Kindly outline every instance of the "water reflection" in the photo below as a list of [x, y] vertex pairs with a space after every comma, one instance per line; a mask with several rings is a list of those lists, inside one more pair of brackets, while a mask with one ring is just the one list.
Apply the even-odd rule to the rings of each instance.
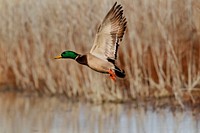
[[67, 133], [112, 133], [172, 133], [176, 132], [185, 133], [191, 132], [198, 133], [200, 132], [200, 118], [198, 114], [199, 110], [198, 108], [194, 110], [192, 109], [174, 109], [173, 112], [171, 108], [167, 107], [162, 108], [158, 107], [146, 106], [142, 104], [109, 104], [97, 105], [87, 104], [79, 102], [70, 102], [65, 99], [60, 98], [60, 99], [54, 97], [52, 98], [43, 97], [43, 98], [24, 96], [18, 96], [14, 94], [0, 94], [0, 132], [3, 133]]

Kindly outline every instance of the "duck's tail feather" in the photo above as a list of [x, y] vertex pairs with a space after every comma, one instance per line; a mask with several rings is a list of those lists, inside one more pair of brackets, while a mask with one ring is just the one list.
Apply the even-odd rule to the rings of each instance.
[[116, 76], [121, 77], [119, 78], [124, 78], [125, 76], [125, 71], [120, 69], [116, 66], [115, 65], [115, 69], [114, 69]]

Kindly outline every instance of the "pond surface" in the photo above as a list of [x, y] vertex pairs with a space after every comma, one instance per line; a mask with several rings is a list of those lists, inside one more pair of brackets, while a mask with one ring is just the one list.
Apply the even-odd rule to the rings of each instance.
[[5, 94], [1, 93], [0, 96], [0, 133], [200, 133], [200, 123], [199, 108], [187, 108], [187, 107], [183, 109], [166, 106], [160, 106], [158, 107], [150, 105], [145, 105], [144, 103], [114, 104], [109, 103], [105, 104], [93, 104], [77, 102], [71, 102], [63, 98], [47, 97], [39, 97], [21, 96], [14, 94]]

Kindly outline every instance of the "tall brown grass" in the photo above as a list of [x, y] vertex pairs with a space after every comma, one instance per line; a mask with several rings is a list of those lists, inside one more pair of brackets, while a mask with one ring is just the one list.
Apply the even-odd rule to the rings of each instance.
[[0, 0], [0, 75], [0, 81], [1, 85], [8, 85], [16, 89], [27, 91], [35, 91], [44, 94], [54, 94], [59, 93], [64, 94], [70, 98], [74, 97], [87, 99], [93, 101], [121, 101], [144, 97], [157, 97], [173, 95], [180, 101], [183, 97], [185, 92], [189, 92], [191, 98], [193, 98], [192, 91], [199, 90], [200, 82], [200, 2], [197, 0], [184, 0], [180, 1], [176, 0], [127, 0], [119, 2], [123, 5], [124, 13], [127, 18], [128, 26], [125, 36], [119, 50], [119, 59], [118, 63], [125, 69], [127, 75], [125, 79], [118, 79], [116, 83], [110, 80], [108, 76], [93, 71], [86, 67], [79, 65], [74, 61], [70, 60], [54, 60], [53, 57], [65, 50], [73, 50], [82, 53], [89, 51], [92, 46], [96, 30], [101, 21], [115, 1], [108, 1], [104, 0], [94, 1], [62, 0], [54, 1], [44, 0], [40, 1], [26, 0], [12, 0], [8, 1]]

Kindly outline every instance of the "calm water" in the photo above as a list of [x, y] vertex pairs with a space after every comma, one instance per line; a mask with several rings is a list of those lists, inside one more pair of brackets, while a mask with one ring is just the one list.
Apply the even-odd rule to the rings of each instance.
[[149, 105], [147, 106], [143, 104], [112, 104], [94, 105], [87, 103], [76, 103], [70, 102], [65, 99], [51, 98], [43, 98], [23, 96], [17, 96], [13, 94], [0, 94], [0, 133], [180, 133], [200, 133], [200, 121], [199, 110], [198, 108], [192, 109], [188, 108], [182, 109], [178, 109], [167, 106], [159, 107]]

